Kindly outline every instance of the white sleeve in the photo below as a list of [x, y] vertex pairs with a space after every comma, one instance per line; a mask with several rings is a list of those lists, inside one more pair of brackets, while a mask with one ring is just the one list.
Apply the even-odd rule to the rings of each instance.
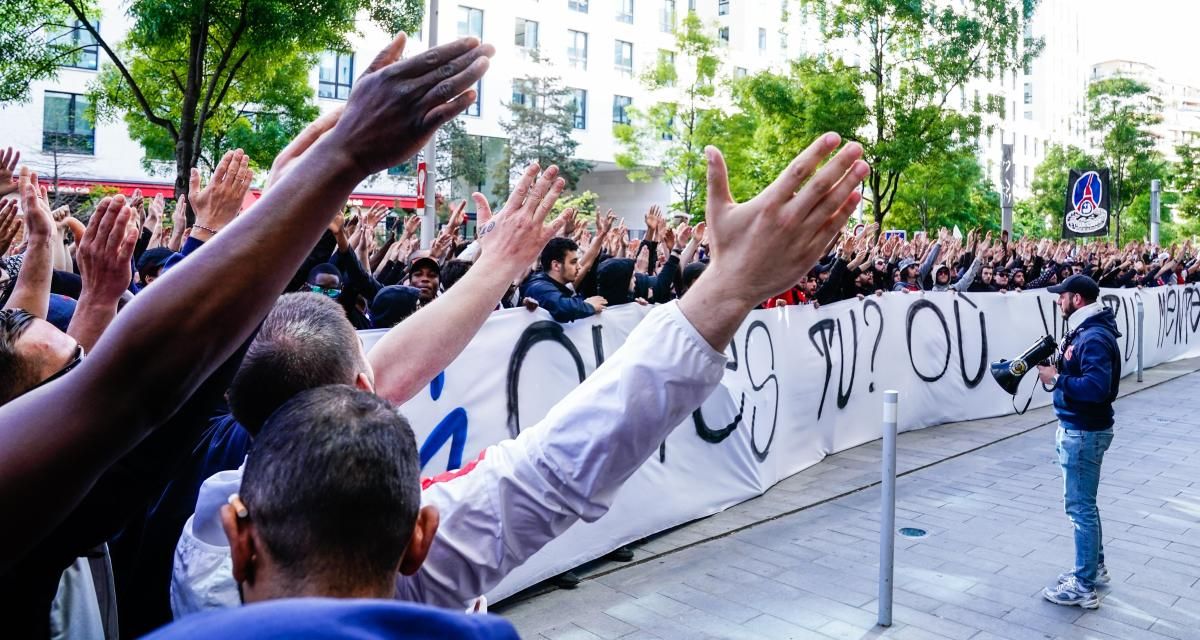
[[673, 303], [656, 308], [637, 326], [620, 349], [567, 397], [554, 406], [543, 420], [517, 437], [488, 448], [474, 467], [446, 481], [433, 483], [423, 491], [423, 502], [438, 507], [442, 520], [426, 561], [416, 575], [398, 579], [397, 598], [458, 609], [498, 584], [507, 574], [580, 519], [591, 523], [607, 513], [619, 488], [659, 446], [663, 439], [711, 394], [723, 376], [725, 356], [711, 347]]

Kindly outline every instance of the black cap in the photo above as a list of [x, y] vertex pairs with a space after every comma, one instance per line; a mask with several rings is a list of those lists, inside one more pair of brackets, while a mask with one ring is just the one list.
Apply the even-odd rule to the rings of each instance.
[[391, 328], [416, 311], [420, 305], [419, 300], [420, 290], [414, 287], [397, 285], [382, 287], [376, 295], [371, 305], [372, 324], [373, 328]]
[[1082, 274], [1077, 274], [1064, 279], [1060, 284], [1048, 287], [1047, 290], [1051, 293], [1058, 293], [1067, 292], [1075, 294], [1079, 294], [1088, 300], [1094, 300], [1098, 298], [1099, 294], [1099, 285], [1091, 278]]

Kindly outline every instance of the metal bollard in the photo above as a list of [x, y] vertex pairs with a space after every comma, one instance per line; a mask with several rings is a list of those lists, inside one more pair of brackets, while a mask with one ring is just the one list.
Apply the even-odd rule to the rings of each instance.
[[878, 625], [886, 627], [891, 626], [893, 593], [895, 525], [896, 446], [898, 407], [898, 391], [889, 390], [884, 393], [882, 448], [882, 476], [879, 587], [879, 596]]
[[1144, 306], [1141, 298], [1136, 298], [1137, 340], [1137, 382], [1141, 383], [1143, 380], [1143, 339], [1144, 317]]

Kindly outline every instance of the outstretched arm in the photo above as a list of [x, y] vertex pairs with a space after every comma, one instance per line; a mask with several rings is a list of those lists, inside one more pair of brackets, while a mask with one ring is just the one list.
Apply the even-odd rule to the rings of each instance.
[[[397, 63], [405, 39], [398, 37], [359, 80], [338, 125], [312, 148], [249, 213], [238, 218], [179, 267], [163, 275], [164, 285], [147, 288], [117, 319], [81, 366], [52, 383], [37, 389], [0, 408], [0, 513], [22, 513], [22, 526], [0, 529], [0, 571], [7, 567], [71, 509], [105, 469], [172, 414], [259, 323], [327, 225], [331, 215], [363, 178], [413, 156], [440, 126], [465, 109], [476, 96], [470, 88], [485, 72], [494, 49], [468, 37]], [[131, 215], [122, 196], [103, 200], [100, 206], [118, 209], [117, 219]], [[290, 229], [290, 234], [277, 233], [280, 226]]]
[[[710, 267], [683, 299], [656, 309], [633, 330], [626, 343], [534, 426], [521, 432], [518, 438], [488, 448], [471, 472], [426, 486], [423, 501], [443, 508], [438, 533], [424, 565], [415, 576], [398, 580], [398, 595], [444, 606], [457, 606], [497, 585], [501, 579], [578, 520], [595, 521], [609, 510], [619, 488], [656, 449], [675, 426], [700, 405], [718, 384], [724, 372], [722, 352], [754, 306], [798, 280], [814, 264], [830, 236], [842, 228], [858, 201], [856, 187], [868, 171], [857, 144], [848, 145], [809, 180], [818, 165], [838, 145], [837, 135], [828, 134], [798, 157], [777, 181], [748, 203], [735, 204], [730, 196], [723, 158], [715, 149], [709, 149], [709, 191], [707, 212], [713, 255]], [[487, 525], [493, 544], [479, 548], [480, 527]]]
[[19, 189], [21, 208], [24, 218], [28, 246], [13, 292], [5, 305], [5, 309], [22, 309], [39, 318], [45, 319], [48, 314], [53, 255], [52, 241], [54, 236], [51, 212], [40, 197], [40, 187], [36, 173], [32, 173], [26, 166], [20, 169]]
[[495, 217], [490, 217], [490, 208], [481, 194], [474, 194], [478, 210], [490, 219], [480, 231], [479, 241], [482, 253], [472, 268], [450, 289], [432, 303], [390, 330], [367, 355], [375, 373], [375, 393], [398, 405], [411, 398], [460, 354], [494, 309], [512, 281], [521, 275], [563, 224], [561, 217], [549, 226], [542, 225], [565, 185], [553, 165], [538, 177], [539, 168], [536, 163], [528, 167], [505, 206]]

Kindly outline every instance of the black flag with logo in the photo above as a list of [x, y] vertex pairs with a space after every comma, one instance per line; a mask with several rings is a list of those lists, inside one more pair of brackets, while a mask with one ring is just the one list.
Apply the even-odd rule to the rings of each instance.
[[1072, 169], [1069, 175], [1062, 231], [1062, 238], [1086, 237], [1107, 235], [1109, 231], [1110, 207], [1110, 181], [1108, 169], [1090, 170], [1080, 170]]

